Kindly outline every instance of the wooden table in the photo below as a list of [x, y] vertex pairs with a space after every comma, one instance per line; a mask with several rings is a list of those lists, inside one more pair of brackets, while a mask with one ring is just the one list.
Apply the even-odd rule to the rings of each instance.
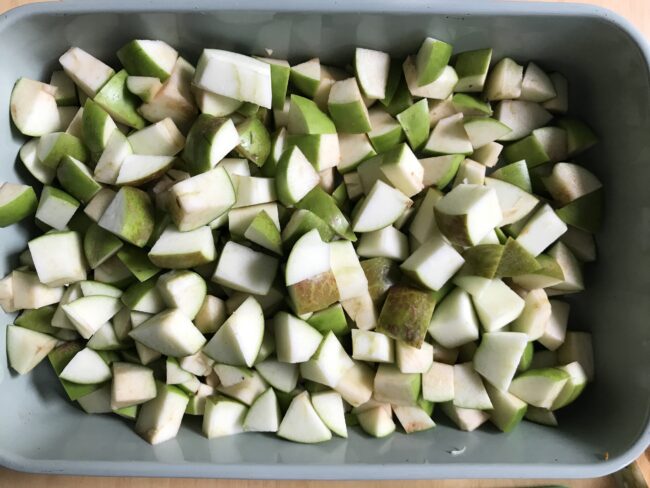
[[[619, 485], [612, 476], [597, 479], [585, 480], [461, 480], [396, 482], [392, 481], [380, 482], [306, 482], [227, 480], [207, 480], [132, 478], [102, 478], [35, 475], [16, 472], [0, 468], [0, 488], [67, 488], [71, 486], [101, 488], [260, 488], [321, 488], [333, 486], [351, 488], [385, 488], [395, 486], [410, 488], [496, 488], [538, 486], [546, 484], [563, 485], [579, 488], [613, 488]], [[650, 0], [552, 0], [563, 2], [589, 3], [611, 9], [626, 17], [650, 39]], [[650, 450], [636, 462], [650, 486]], [[31, 3], [36, 0], [0, 0], [0, 12], [24, 4]]]

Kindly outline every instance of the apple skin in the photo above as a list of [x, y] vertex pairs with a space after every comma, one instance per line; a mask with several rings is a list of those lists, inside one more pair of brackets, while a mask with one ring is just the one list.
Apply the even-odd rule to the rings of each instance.
[[339, 294], [334, 275], [331, 271], [327, 271], [316, 276], [299, 282], [289, 286], [287, 290], [298, 315], [323, 310], [339, 300]]
[[6, 227], [18, 222], [35, 213], [38, 206], [38, 200], [32, 187], [25, 186], [6, 183], [0, 186], [0, 196], [5, 191], [9, 191], [10, 187], [23, 186], [23, 191], [10, 201], [0, 207], [0, 228]]

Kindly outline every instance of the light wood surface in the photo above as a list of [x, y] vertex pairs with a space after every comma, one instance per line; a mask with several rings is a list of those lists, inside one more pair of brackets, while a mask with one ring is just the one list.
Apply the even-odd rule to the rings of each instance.
[[[409, 482], [397, 481], [375, 482], [331, 482], [222, 480], [175, 479], [143, 478], [103, 478], [36, 475], [20, 473], [0, 468], [0, 488], [67, 488], [71, 487], [116, 488], [296, 488], [330, 488], [334, 486], [345, 488], [385, 488], [398, 486], [403, 488], [499, 488], [550, 485], [563, 485], [575, 488], [611, 488], [622, 486], [613, 476], [587, 480], [474, 480], [414, 481]], [[650, 39], [650, 0], [549, 0], [561, 2], [586, 3], [608, 8], [627, 18]], [[635, 463], [650, 486], [650, 450]], [[0, 12], [28, 3], [34, 0], [0, 0]]]

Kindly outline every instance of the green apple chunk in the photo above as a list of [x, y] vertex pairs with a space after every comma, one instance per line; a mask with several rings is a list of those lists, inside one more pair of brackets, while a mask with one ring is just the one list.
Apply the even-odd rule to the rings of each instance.
[[533, 406], [540, 408], [550, 408], [562, 392], [570, 376], [566, 371], [555, 368], [544, 368], [542, 369], [535, 369], [526, 371], [513, 380], [508, 391], [523, 401]]
[[527, 404], [506, 391], [498, 389], [486, 382], [485, 387], [492, 403], [493, 409], [490, 415], [490, 420], [497, 428], [503, 432], [510, 432], [520, 423], [527, 411]]
[[602, 188], [602, 184], [592, 172], [576, 164], [563, 162], [554, 165], [551, 174], [547, 177], [542, 178], [545, 186], [555, 201], [561, 206], [565, 205], [586, 195]]
[[394, 362], [395, 350], [393, 339], [384, 334], [366, 330], [352, 329], [352, 357], [356, 360], [371, 362], [391, 363]]
[[500, 155], [503, 149], [502, 145], [496, 142], [491, 142], [477, 149], [471, 154], [471, 158], [487, 167], [494, 167], [497, 163]]
[[232, 181], [226, 169], [218, 167], [177, 183], [170, 190], [170, 196], [168, 204], [168, 209], [174, 222], [180, 231], [187, 231], [196, 229], [209, 223], [226, 212], [235, 204], [236, 196]]
[[408, 197], [411, 197], [421, 191], [424, 187], [423, 181], [424, 175], [424, 170], [422, 166], [411, 150], [408, 145], [403, 143], [383, 154], [382, 163], [380, 167], [380, 171], [389, 182], [398, 190]]
[[64, 291], [63, 287], [48, 287], [40, 282], [36, 273], [25, 271], [16, 270], [11, 273], [11, 279], [3, 278], [4, 287], [11, 286], [11, 291], [8, 293], [12, 301], [12, 306], [13, 310], [34, 309], [60, 302]]
[[199, 59], [193, 81], [193, 85], [214, 93], [246, 102], [250, 102], [269, 109], [272, 107], [272, 85], [271, 66], [267, 63], [251, 57], [232, 52], [214, 49], [204, 49]]
[[484, 289], [478, 293], [472, 296], [474, 307], [484, 330], [490, 332], [500, 329], [514, 320], [520, 315], [524, 308], [525, 302], [500, 279], [495, 279], [490, 281]]
[[275, 388], [285, 393], [289, 393], [295, 389], [299, 378], [299, 369], [297, 364], [283, 363], [274, 359], [267, 359], [261, 362], [256, 362], [255, 368], [265, 381]]
[[478, 428], [490, 418], [490, 414], [483, 410], [457, 407], [450, 401], [441, 404], [441, 409], [457, 426], [461, 430], [468, 432], [472, 432]]
[[490, 47], [485, 49], [473, 50], [460, 53], [456, 56], [454, 67], [458, 75], [459, 79], [453, 90], [457, 92], [482, 92], [487, 77], [493, 51]]
[[152, 263], [162, 268], [170, 268], [174, 269], [194, 267], [214, 261], [217, 256], [211, 229], [207, 226], [202, 226], [190, 231], [184, 232], [178, 230], [173, 226], [169, 226], [163, 232], [153, 246], [148, 255]]
[[353, 232], [349, 222], [345, 216], [338, 207], [332, 197], [317, 185], [295, 205], [300, 209], [309, 210], [328, 224], [335, 233], [347, 240], [356, 241], [356, 237]]
[[491, 116], [493, 113], [491, 106], [489, 102], [480, 100], [474, 96], [462, 93], [457, 93], [452, 96], [451, 102], [454, 108], [454, 112], [458, 112], [462, 113], [466, 116]]
[[83, 338], [88, 339], [118, 312], [122, 305], [119, 298], [107, 296], [96, 295], [92, 296], [82, 297], [61, 306], [66, 316], [71, 322]]
[[371, 258], [382, 257], [399, 261], [405, 260], [408, 256], [408, 238], [403, 233], [391, 226], [388, 226], [376, 231], [366, 233], [362, 235], [357, 248], [357, 252], [359, 256]]
[[261, 211], [253, 220], [245, 232], [244, 237], [254, 243], [279, 255], [282, 255], [282, 240], [280, 232], [272, 219], [265, 211]]
[[131, 273], [135, 276], [138, 281], [142, 282], [147, 280], [156, 275], [161, 270], [150, 261], [147, 255], [147, 251], [133, 246], [127, 246], [123, 248], [120, 247], [116, 254], [118, 258]]
[[[60, 190], [50, 186], [45, 186], [41, 194], [36, 213], [36, 219], [41, 222], [57, 230], [61, 230], [65, 229], [76, 211], [80, 204], [78, 201], [68, 194]], [[5, 184], [0, 190], [1, 191], [8, 184]]]
[[462, 184], [483, 185], [485, 180], [486, 168], [484, 165], [470, 159], [464, 159], [461, 163], [453, 181], [452, 188]]
[[79, 281], [86, 279], [86, 268], [80, 235], [76, 232], [52, 232], [31, 240], [28, 245], [40, 281], [49, 286], [55, 287]]
[[278, 197], [281, 203], [286, 206], [294, 205], [318, 185], [319, 181], [318, 173], [306, 158], [298, 146], [293, 146], [284, 152], [278, 163], [275, 179]]
[[317, 92], [322, 79], [321, 66], [319, 58], [312, 58], [312, 59], [293, 66], [290, 70], [290, 81], [298, 90], [310, 98], [314, 98]]
[[495, 179], [508, 183], [517, 187], [528, 193], [532, 193], [532, 188], [530, 176], [528, 169], [527, 162], [524, 160], [520, 160], [513, 163], [505, 165], [490, 174], [490, 180]]
[[330, 331], [325, 337], [309, 361], [303, 362], [300, 366], [300, 374], [304, 379], [313, 381], [331, 387], [335, 387], [346, 373], [354, 364], [342, 346], [334, 333]]
[[265, 295], [269, 292], [277, 271], [278, 265], [277, 259], [232, 241], [228, 241], [223, 249], [212, 280], [222, 285], [243, 292], [260, 295]]
[[183, 148], [185, 144], [185, 138], [176, 126], [171, 118], [166, 118], [162, 120], [130, 134], [127, 139], [134, 153], [140, 155], [173, 156], [179, 153]]
[[520, 99], [540, 103], [553, 99], [557, 95], [552, 81], [544, 71], [534, 63], [530, 62], [527, 66], [523, 76], [521, 90]]
[[84, 237], [83, 247], [85, 257], [91, 269], [95, 269], [117, 253], [122, 248], [123, 244], [120, 240], [111, 233], [103, 229], [94, 223], [89, 228]]
[[8, 361], [11, 367], [20, 374], [25, 374], [29, 372], [41, 362], [54, 348], [59, 340], [43, 333], [31, 330], [26, 328], [13, 325], [6, 326], [6, 341]]
[[94, 177], [96, 181], [112, 185], [116, 183], [122, 165], [126, 157], [132, 154], [133, 151], [126, 136], [118, 130], [113, 130], [104, 147], [94, 169]]
[[193, 124], [187, 137], [185, 146], [182, 156], [190, 173], [194, 175], [208, 171], [213, 168], [230, 152], [240, 144], [239, 134], [231, 119], [224, 119], [201, 113]]
[[278, 206], [277, 202], [264, 204], [254, 205], [246, 207], [234, 208], [227, 213], [228, 229], [231, 234], [237, 236], [244, 236], [245, 232], [248, 228], [256, 216], [263, 211], [266, 212], [275, 224], [278, 229], [280, 229]]
[[179, 357], [191, 355], [197, 352], [205, 343], [205, 338], [181, 310], [172, 309], [157, 314], [136, 327], [129, 333], [130, 337], [148, 347], [165, 355]]
[[170, 76], [175, 64], [178, 54], [176, 50], [163, 41], [155, 40], [132, 40], [117, 51], [117, 57], [128, 72], [133, 75], [159, 78], [161, 81], [165, 81]]
[[477, 245], [491, 230], [497, 227], [503, 218], [496, 190], [477, 185], [460, 184], [442, 198], [435, 205], [435, 218], [439, 229], [453, 244], [465, 246]]
[[469, 138], [463, 124], [463, 114], [459, 113], [445, 118], [437, 122], [430, 135], [423, 150], [430, 154], [471, 154], [473, 151], [472, 143]]
[[449, 402], [453, 400], [454, 396], [454, 366], [440, 362], [433, 362], [428, 371], [422, 374], [422, 396], [425, 400], [433, 402]]
[[77, 90], [73, 80], [62, 70], [53, 71], [51, 76], [49, 85], [56, 88], [55, 99], [59, 107], [76, 106], [78, 105]]
[[515, 240], [509, 237], [506, 241], [496, 274], [497, 277], [513, 277], [525, 274], [533, 273], [542, 267], [533, 256], [519, 243]]
[[331, 439], [331, 433], [324, 422], [320, 418], [311, 401], [308, 392], [303, 392], [294, 397], [278, 428], [277, 435], [283, 438], [297, 442], [306, 443], [314, 443], [323, 442]]
[[205, 436], [210, 439], [238, 434], [244, 432], [244, 422], [247, 412], [247, 407], [239, 402], [228, 399], [224, 397], [208, 397], [206, 400], [202, 429]]
[[521, 160], [525, 160], [529, 168], [533, 168], [541, 165], [547, 162], [552, 162], [563, 161], [567, 156], [567, 133], [564, 129], [556, 127], [542, 127], [532, 131], [531, 135], [511, 144], [504, 149], [503, 154], [506, 162], [513, 162]]
[[173, 438], [176, 436], [181, 425], [182, 419], [189, 401], [189, 397], [180, 389], [174, 386], [156, 382], [157, 393], [155, 398], [143, 404], [138, 414], [135, 426], [135, 431], [145, 440], [153, 445], [158, 444]]
[[430, 127], [432, 128], [441, 120], [455, 114], [460, 112], [454, 104], [452, 94], [443, 99], [433, 99], [429, 100], [429, 117]]
[[126, 82], [128, 74], [124, 69], [111, 77], [95, 96], [94, 101], [110, 114], [115, 121], [136, 129], [140, 129], [144, 127], [145, 121], [136, 109], [140, 102], [138, 98], [129, 91], [126, 86]]
[[390, 435], [394, 432], [396, 427], [393, 421], [391, 412], [381, 407], [374, 407], [357, 414], [357, 418], [360, 426], [366, 433], [374, 437], [381, 438]]
[[280, 414], [278, 402], [273, 388], [268, 388], [265, 392], [258, 397], [249, 408], [244, 420], [243, 427], [244, 431], [251, 432], [277, 432], [280, 421]]
[[511, 132], [510, 128], [504, 124], [494, 119], [477, 116], [464, 117], [463, 125], [471, 144], [474, 149], [476, 149], [502, 138]]
[[397, 115], [396, 117], [403, 130], [407, 140], [412, 148], [418, 149], [425, 144], [429, 136], [429, 111], [427, 99], [422, 99]]
[[462, 269], [462, 274], [467, 275], [484, 277], [490, 279], [494, 278], [496, 274], [504, 252], [504, 245], [491, 244], [481, 244], [469, 248], [464, 251], [462, 255], [465, 262]]
[[525, 297], [525, 306], [520, 316], [511, 324], [511, 330], [515, 332], [522, 332], [526, 334], [530, 341], [538, 340], [542, 337], [551, 317], [552, 312], [551, 305], [545, 292], [542, 288], [535, 290], [531, 290]]
[[338, 131], [346, 133], [365, 133], [371, 130], [370, 120], [367, 109], [355, 78], [348, 78], [348, 79], [335, 82], [330, 91], [328, 101], [328, 111]]
[[374, 399], [380, 402], [386, 402], [395, 405], [412, 406], [416, 406], [420, 395], [421, 385], [421, 375], [417, 374], [409, 374], [401, 373], [396, 366], [387, 364], [380, 364], [377, 370], [374, 381]]
[[407, 344], [417, 347], [422, 346], [437, 300], [436, 294], [429, 291], [425, 291], [406, 285], [394, 285], [388, 292], [378, 320], [377, 331], [385, 334]]
[[318, 311], [326, 308], [339, 300], [339, 293], [333, 273], [328, 271], [287, 286], [291, 303], [297, 313], [301, 314]]
[[[565, 340], [570, 307], [568, 303], [555, 300], [549, 300], [551, 312], [548, 320], [544, 327], [542, 334], [537, 340], [550, 351], [555, 351], [563, 344]], [[554, 361], [551, 365], [556, 365]]]
[[562, 408], [571, 403], [583, 392], [588, 380], [586, 374], [579, 362], [573, 362], [566, 365], [560, 366], [556, 368], [567, 373], [569, 377], [563, 389], [556, 399], [551, 407], [551, 410], [556, 410]]
[[322, 334], [324, 335], [331, 331], [335, 333], [338, 337], [349, 333], [350, 329], [341, 304], [336, 304], [325, 309], [315, 312], [307, 320], [308, 323]]
[[601, 189], [587, 194], [579, 198], [556, 210], [557, 216], [565, 223], [581, 230], [592, 234], [598, 231], [600, 227], [604, 208], [604, 193]]
[[451, 45], [445, 42], [427, 36], [417, 53], [416, 62], [417, 80], [418, 86], [426, 85], [436, 80], [441, 75], [443, 70], [448, 64], [453, 49]]
[[61, 379], [71, 382], [84, 385], [102, 383], [112, 378], [111, 369], [97, 352], [89, 348], [85, 348], [76, 353], [63, 369], [59, 375]]
[[272, 109], [283, 109], [284, 104], [289, 82], [291, 70], [289, 63], [285, 60], [269, 58], [264, 58], [260, 57], [259, 60], [269, 64], [270, 66], [271, 85], [272, 93]]
[[30, 136], [41, 136], [56, 131], [59, 127], [60, 122], [55, 95], [59, 92], [56, 87], [26, 78], [20, 78], [13, 87], [10, 100], [10, 110], [12, 121], [21, 133]]
[[[413, 96], [420, 97], [424, 97], [423, 93], [430, 95], [434, 95], [434, 91], [439, 92], [442, 90], [452, 90], [448, 85], [449, 77], [442, 77], [435, 82], [424, 87], [417, 87], [415, 80], [415, 68], [409, 57], [404, 63], [404, 76], [400, 75], [398, 83], [394, 94], [389, 104], [384, 104], [386, 112], [393, 116], [395, 116], [405, 110], [414, 103]], [[417, 91], [418, 95], [411, 95]], [[408, 79], [404, 78], [409, 75]]]
[[378, 230], [391, 225], [396, 221], [413, 202], [404, 194], [398, 190], [388, 185], [382, 181], [378, 180], [374, 185], [361, 205], [353, 220], [353, 232], [370, 232]]
[[492, 385], [502, 392], [507, 390], [517, 369], [529, 339], [527, 335], [519, 332], [491, 332], [483, 335], [479, 346], [473, 358], [474, 369]]
[[554, 413], [548, 409], [536, 407], [529, 405], [525, 414], [525, 419], [538, 424], [548, 426], [557, 427], [558, 423], [557, 419]]
[[[450, 66], [443, 66], [439, 76], [434, 80], [428, 83], [421, 84], [418, 79], [418, 74], [416, 64], [418, 62], [411, 57], [407, 57], [403, 64], [403, 69], [406, 86], [402, 85], [403, 89], [405, 89], [405, 93], [414, 97], [421, 97], [439, 100], [443, 100], [450, 96], [458, 80], [457, 72]], [[395, 105], [400, 95], [400, 86], [392, 101], [392, 105]], [[407, 107], [402, 106], [400, 111]]]
[[390, 57], [387, 53], [370, 49], [356, 48], [354, 58], [354, 66], [359, 85], [365, 96], [371, 99], [385, 99], [387, 95], [387, 87], [391, 62]]
[[10, 183], [2, 183], [0, 186], [0, 227], [6, 227], [20, 221], [36, 212], [39, 204], [35, 193], [32, 187], [25, 185]]
[[519, 98], [522, 90], [523, 74], [523, 67], [509, 58], [502, 58], [494, 67], [490, 72], [485, 83], [485, 95], [488, 100], [506, 100]]
[[434, 353], [434, 349], [432, 345], [425, 342], [418, 348], [399, 342], [397, 342], [396, 351], [396, 360], [399, 370], [403, 373], [426, 373], [432, 365]]
[[319, 331], [314, 328], [304, 321], [296, 317], [285, 312], [280, 312], [273, 318], [273, 327], [275, 334], [276, 351], [278, 360], [284, 363], [301, 363], [309, 360], [316, 351], [321, 343], [323, 338]]
[[400, 268], [404, 273], [422, 285], [434, 291], [440, 290], [458, 270], [462, 267], [464, 260], [462, 256], [449, 244], [439, 235], [434, 235], [424, 243], [403, 262]]
[[[494, 190], [496, 194], [501, 210], [502, 218], [498, 225], [499, 227], [515, 223], [524, 218], [532, 212], [539, 202], [537, 198], [530, 193], [511, 183], [490, 177], [485, 179], [485, 186]], [[507, 165], [501, 169], [507, 168]]]
[[82, 162], [69, 155], [65, 155], [58, 166], [57, 171], [57, 177], [62, 187], [74, 197], [83, 203], [87, 203], [100, 191], [102, 187], [94, 178], [89, 168]]
[[340, 151], [338, 135], [334, 134], [312, 134], [308, 135], [288, 135], [286, 143], [287, 150], [295, 145], [302, 151], [304, 155], [316, 170], [320, 172], [338, 165], [340, 160]]
[[554, 97], [544, 102], [543, 103], [544, 108], [554, 113], [565, 114], [568, 109], [568, 93], [569, 89], [568, 84], [568, 80], [560, 73], [555, 72], [548, 75], [553, 85], [554, 90], [556, 94]]
[[193, 321], [203, 304], [206, 294], [207, 289], [206, 284], [202, 277], [196, 273], [191, 271], [183, 270], [181, 271], [172, 271], [164, 274], [158, 278], [157, 286], [161, 296], [167, 306], [171, 308], [177, 308], [182, 311]]
[[115, 183], [118, 185], [141, 186], [160, 177], [170, 168], [174, 161], [173, 156], [142, 155], [130, 154], [125, 157], [122, 163]]
[[109, 80], [116, 73], [113, 69], [83, 50], [77, 47], [72, 47], [58, 59], [65, 72], [88, 97], [93, 98], [97, 95], [100, 90]]
[[217, 117], [224, 117], [232, 114], [244, 104], [238, 100], [213, 93], [193, 86], [192, 91], [200, 112]]
[[594, 236], [590, 233], [572, 226], [569, 226], [567, 232], [561, 237], [561, 241], [572, 251], [577, 258], [583, 262], [592, 262], [596, 260], [597, 256], [596, 244]]
[[153, 210], [150, 198], [144, 191], [130, 187], [122, 187], [99, 220], [98, 225], [137, 247], [142, 247], [147, 243], [152, 232], [154, 223]]
[[343, 174], [343, 184], [345, 188], [347, 199], [347, 203], [356, 200], [363, 195], [363, 188], [360, 176], [359, 176], [358, 172], [354, 171]]
[[128, 75], [126, 82], [126, 86], [129, 91], [140, 98], [145, 103], [153, 100], [155, 96], [160, 90], [162, 88], [162, 84], [159, 78], [146, 76], [136, 76]]
[[423, 179], [424, 186], [434, 186], [440, 189], [447, 187], [454, 178], [457, 173], [461, 163], [466, 158], [461, 154], [446, 155], [421, 159], [419, 161], [424, 170]]
[[134, 328], [152, 315], [161, 312], [165, 307], [165, 303], [156, 285], [157, 280], [153, 278], [144, 282], [131, 285], [123, 294], [121, 298], [122, 303], [132, 311], [144, 313], [139, 315], [137, 322], [135, 316], [130, 317]]
[[101, 106], [89, 99], [85, 102], [82, 118], [82, 131], [84, 143], [93, 154], [101, 154], [107, 146], [110, 139], [114, 131], [118, 128], [110, 115]]
[[192, 91], [192, 82], [195, 72], [194, 67], [179, 55], [176, 61], [170, 77], [164, 82], [152, 100], [141, 105], [138, 110], [145, 119], [151, 122], [156, 122], [170, 117], [181, 131], [186, 132], [196, 117], [197, 110]]
[[21, 162], [33, 177], [45, 185], [51, 184], [56, 175], [56, 170], [43, 164], [37, 156], [37, 148], [39, 140], [35, 138], [26, 142], [21, 148], [19, 152], [19, 158]]
[[398, 282], [400, 278], [400, 273], [396, 263], [386, 258], [379, 257], [361, 261], [361, 265], [368, 280], [368, 289], [371, 300], [378, 305], [382, 305], [390, 288]]
[[328, 242], [332, 240], [334, 236], [334, 232], [328, 224], [315, 214], [307, 210], [299, 209], [294, 212], [282, 231], [282, 238], [285, 248], [290, 249], [300, 237], [311, 230], [316, 229], [323, 241]]
[[584, 281], [582, 271], [582, 266], [567, 246], [560, 241], [555, 244], [549, 251], [549, 255], [558, 263], [562, 271], [564, 278], [562, 282], [553, 286], [553, 290], [556, 294], [573, 293], [584, 290]]
[[218, 362], [238, 366], [246, 366], [251, 367], [257, 357], [262, 342], [264, 331], [264, 318], [261, 306], [253, 297], [248, 297], [224, 323], [209, 342], [204, 347], [205, 354]]
[[[400, 60], [388, 58], [389, 65], [385, 83], [383, 86], [385, 89], [384, 97], [378, 100], [381, 104], [387, 107], [391, 104], [400, 84], [403, 84], [402, 68]], [[359, 75], [357, 75], [358, 79]]]
[[353, 367], [349, 369], [335, 388], [336, 391], [341, 395], [344, 400], [354, 407], [357, 407], [369, 401], [373, 393], [374, 370], [370, 368], [362, 362], [355, 361]]
[[454, 365], [454, 396], [453, 403], [455, 407], [483, 410], [491, 410], [493, 406], [480, 376], [474, 371], [472, 362]]
[[88, 153], [84, 145], [80, 139], [65, 132], [55, 132], [42, 136], [39, 140], [37, 150], [37, 156], [41, 163], [46, 166], [52, 168], [56, 168], [64, 156], [71, 156], [83, 162], [88, 159]]
[[294, 134], [298, 135], [305, 134], [336, 134], [336, 127], [330, 118], [318, 108], [318, 106], [312, 100], [296, 95], [292, 95], [290, 100], [289, 119], [287, 128], [290, 134]]
[[345, 420], [345, 416], [344, 405], [340, 394], [333, 391], [325, 391], [312, 394], [311, 400], [314, 408], [320, 417], [330, 430], [341, 437], [347, 438], [347, 428]]
[[534, 256], [538, 256], [542, 252], [562, 235], [566, 232], [567, 226], [547, 203], [537, 210], [533, 215], [526, 223], [517, 237], [517, 242], [523, 246], [526, 250]]
[[473, 308], [471, 299], [469, 294], [461, 288], [456, 288], [448, 294], [435, 309], [428, 327], [428, 331], [435, 341], [447, 348], [452, 348], [460, 346], [474, 340], [478, 339], [479, 335], [479, 323]]
[[404, 133], [399, 122], [386, 112], [380, 108], [374, 108], [369, 110], [369, 117], [371, 129], [368, 133], [368, 138], [377, 153], [382, 153], [396, 146], [404, 140]]
[[157, 394], [157, 387], [153, 370], [144, 366], [123, 362], [114, 362], [112, 366], [113, 381], [112, 381], [110, 402], [113, 410], [140, 404], [147, 402], [155, 398]]
[[269, 156], [271, 149], [271, 140], [268, 131], [262, 122], [256, 117], [251, 117], [246, 120], [237, 126], [237, 130], [239, 135], [239, 143], [236, 149], [236, 152], [249, 160], [259, 167], [263, 166]]
[[518, 100], [503, 100], [497, 106], [495, 112], [495, 118], [502, 123], [511, 129], [507, 134], [499, 138], [500, 141], [508, 141], [517, 140], [529, 135], [534, 130], [543, 126], [552, 119], [552, 115], [537, 103]]

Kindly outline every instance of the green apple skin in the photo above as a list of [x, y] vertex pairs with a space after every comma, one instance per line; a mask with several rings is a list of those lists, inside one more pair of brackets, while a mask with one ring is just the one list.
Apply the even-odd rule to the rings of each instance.
[[[321, 80], [320, 67], [320, 62], [318, 58], [314, 58], [290, 68], [290, 81], [298, 90], [310, 98], [314, 98], [318, 89]], [[309, 74], [305, 73], [303, 69], [305, 67], [311, 68]]]
[[63, 158], [57, 169], [57, 177], [61, 185], [66, 191], [79, 200], [84, 203], [88, 202], [101, 190], [102, 186], [94, 180], [89, 172], [84, 171], [85, 167], [81, 161], [76, 161], [73, 157], [66, 155]]
[[271, 139], [268, 130], [260, 120], [255, 117], [251, 117], [236, 127], [240, 137], [240, 144], [236, 149], [237, 153], [251, 161], [258, 167], [262, 167], [265, 163], [271, 151]]
[[0, 185], [0, 202], [4, 193], [9, 195], [10, 191], [14, 198], [0, 204], [0, 229], [16, 223], [35, 213], [38, 206], [38, 200], [32, 187], [7, 183]]
[[346, 133], [368, 133], [371, 129], [367, 114], [367, 109], [361, 100], [351, 102], [338, 104], [329, 103], [328, 107], [329, 113], [335, 124], [338, 131]]
[[490, 279], [494, 278], [496, 274], [504, 252], [504, 246], [497, 244], [483, 244], [468, 248], [463, 254], [463, 258], [465, 262], [462, 269], [464, 274], [472, 276], [478, 276]]
[[315, 214], [328, 224], [338, 235], [353, 242], [356, 242], [356, 237], [352, 231], [350, 224], [338, 207], [332, 197], [321, 188], [317, 186], [308, 193], [301, 201], [297, 203], [297, 208], [309, 210]]
[[298, 239], [303, 235], [313, 229], [317, 229], [321, 239], [325, 242], [329, 242], [335, 237], [335, 233], [331, 227], [322, 219], [311, 211], [304, 209], [300, 209], [293, 213], [289, 221], [282, 231], [282, 237], [284, 248], [290, 250]]
[[456, 57], [454, 68], [456, 70], [459, 80], [454, 90], [457, 92], [482, 92], [489, 68], [492, 56], [492, 48], [487, 48], [459, 53]]
[[403, 77], [402, 72], [402, 65], [400, 61], [396, 59], [391, 59], [385, 91], [385, 97], [379, 100], [379, 103], [386, 107], [390, 105], [397, 90]]
[[339, 293], [334, 274], [329, 271], [294, 284], [287, 287], [290, 298], [298, 315], [323, 310], [339, 300]]
[[121, 70], [110, 79], [95, 96], [94, 101], [103, 108], [118, 122], [127, 125], [136, 129], [142, 129], [145, 125], [145, 121], [137, 111], [137, 107], [140, 102], [138, 97], [129, 92], [126, 86], [126, 81], [128, 74], [126, 70]]
[[182, 158], [187, 165], [187, 169], [192, 175], [196, 175], [212, 169], [214, 165], [211, 157], [213, 138], [229, 120], [212, 116], [207, 114], [201, 114], [195, 121], [190, 130], [186, 139], [185, 147], [182, 153]]
[[265, 58], [257, 58], [271, 65], [272, 108], [281, 110], [284, 106], [291, 70], [289, 63], [284, 60]]
[[117, 128], [113, 120], [106, 110], [89, 98], [84, 105], [84, 109], [82, 117], [82, 132], [84, 142], [89, 149], [93, 154], [98, 155], [104, 150], [113, 130]]
[[340, 304], [335, 304], [325, 309], [315, 312], [307, 321], [310, 325], [320, 332], [324, 337], [330, 331], [339, 336], [343, 336], [349, 333], [350, 329], [342, 307]]
[[261, 211], [253, 220], [246, 231], [244, 237], [253, 242], [279, 255], [282, 255], [282, 242], [281, 235], [274, 221], [268, 215], [265, 211]]
[[377, 257], [361, 261], [361, 265], [368, 282], [368, 290], [373, 303], [378, 307], [382, 306], [390, 289], [399, 282], [401, 275], [397, 263], [385, 257]]
[[[154, 77], [159, 78], [162, 82], [170, 77], [173, 64], [166, 69], [150, 57], [139, 40], [132, 40], [117, 51], [117, 56], [121, 63], [129, 74], [133, 76], [141, 76]], [[173, 52], [176, 50], [168, 46], [170, 51]], [[161, 41], [152, 41], [155, 42], [163, 42]]]
[[42, 164], [51, 168], [57, 168], [64, 156], [68, 155], [82, 162], [86, 162], [89, 156], [88, 152], [82, 141], [78, 138], [70, 134], [61, 132], [62, 133], [53, 133], [42, 137], [41, 142], [48, 138], [55, 138], [54, 144], [49, 149], [46, 154], [42, 154], [42, 144], [39, 142], [38, 156]]
[[489, 175], [491, 178], [495, 178], [512, 184], [529, 193], [533, 193], [531, 180], [529, 175], [527, 161], [523, 160], [519, 160], [519, 161], [503, 166]]
[[318, 108], [318, 106], [312, 100], [296, 95], [291, 95], [290, 102], [288, 130], [290, 134], [336, 134], [336, 127], [330, 118]]
[[393, 116], [396, 116], [405, 110], [413, 104], [413, 98], [408, 88], [407, 82], [402, 75], [390, 103], [385, 108], [386, 112]]
[[507, 163], [511, 163], [522, 160], [525, 160], [530, 169], [548, 162], [550, 159], [548, 155], [536, 137], [532, 134], [505, 147], [502, 154]]
[[567, 132], [568, 156], [572, 157], [587, 150], [599, 141], [593, 131], [583, 122], [574, 118], [564, 117], [558, 120], [558, 126], [566, 130]]
[[537, 272], [541, 267], [536, 260], [519, 242], [512, 238], [508, 238], [504, 247], [502, 256], [499, 263], [496, 275], [500, 277], [514, 277], [520, 275]]
[[[154, 216], [152, 203], [147, 193], [136, 188], [128, 187], [122, 187], [98, 224], [111, 232], [117, 233], [118, 236], [138, 247], [142, 247], [146, 245], [153, 231], [154, 223]], [[122, 224], [119, 229], [106, 228], [108, 224], [104, 217], [112, 211], [119, 212], [118, 216], [121, 220]]]
[[378, 320], [377, 332], [381, 332], [400, 341], [415, 347], [420, 347], [424, 341], [434, 308], [438, 299], [436, 293], [422, 290], [406, 285], [394, 285], [388, 292]]
[[604, 191], [600, 189], [583, 196], [556, 210], [556, 214], [567, 224], [593, 234], [600, 229], [604, 207]]
[[[65, 367], [79, 351], [81, 351], [84, 347], [81, 342], [66, 342], [49, 353], [48, 358], [57, 376], [58, 377]], [[102, 387], [102, 384], [94, 384], [84, 385], [73, 383], [63, 379], [59, 378], [59, 380], [70, 400], [73, 401], [85, 396]]]
[[423, 86], [433, 82], [439, 77], [445, 67], [448, 63], [450, 59], [453, 47], [449, 44], [439, 40], [431, 38], [426, 38], [419, 50], [416, 57], [417, 77], [418, 86]]
[[422, 99], [397, 115], [396, 117], [401, 125], [407, 140], [411, 147], [416, 150], [422, 147], [426, 142], [429, 136], [430, 127], [429, 120], [429, 112], [427, 99]]
[[84, 252], [88, 263], [91, 269], [95, 269], [119, 251], [123, 245], [122, 241], [110, 232], [93, 223], [84, 235]]

